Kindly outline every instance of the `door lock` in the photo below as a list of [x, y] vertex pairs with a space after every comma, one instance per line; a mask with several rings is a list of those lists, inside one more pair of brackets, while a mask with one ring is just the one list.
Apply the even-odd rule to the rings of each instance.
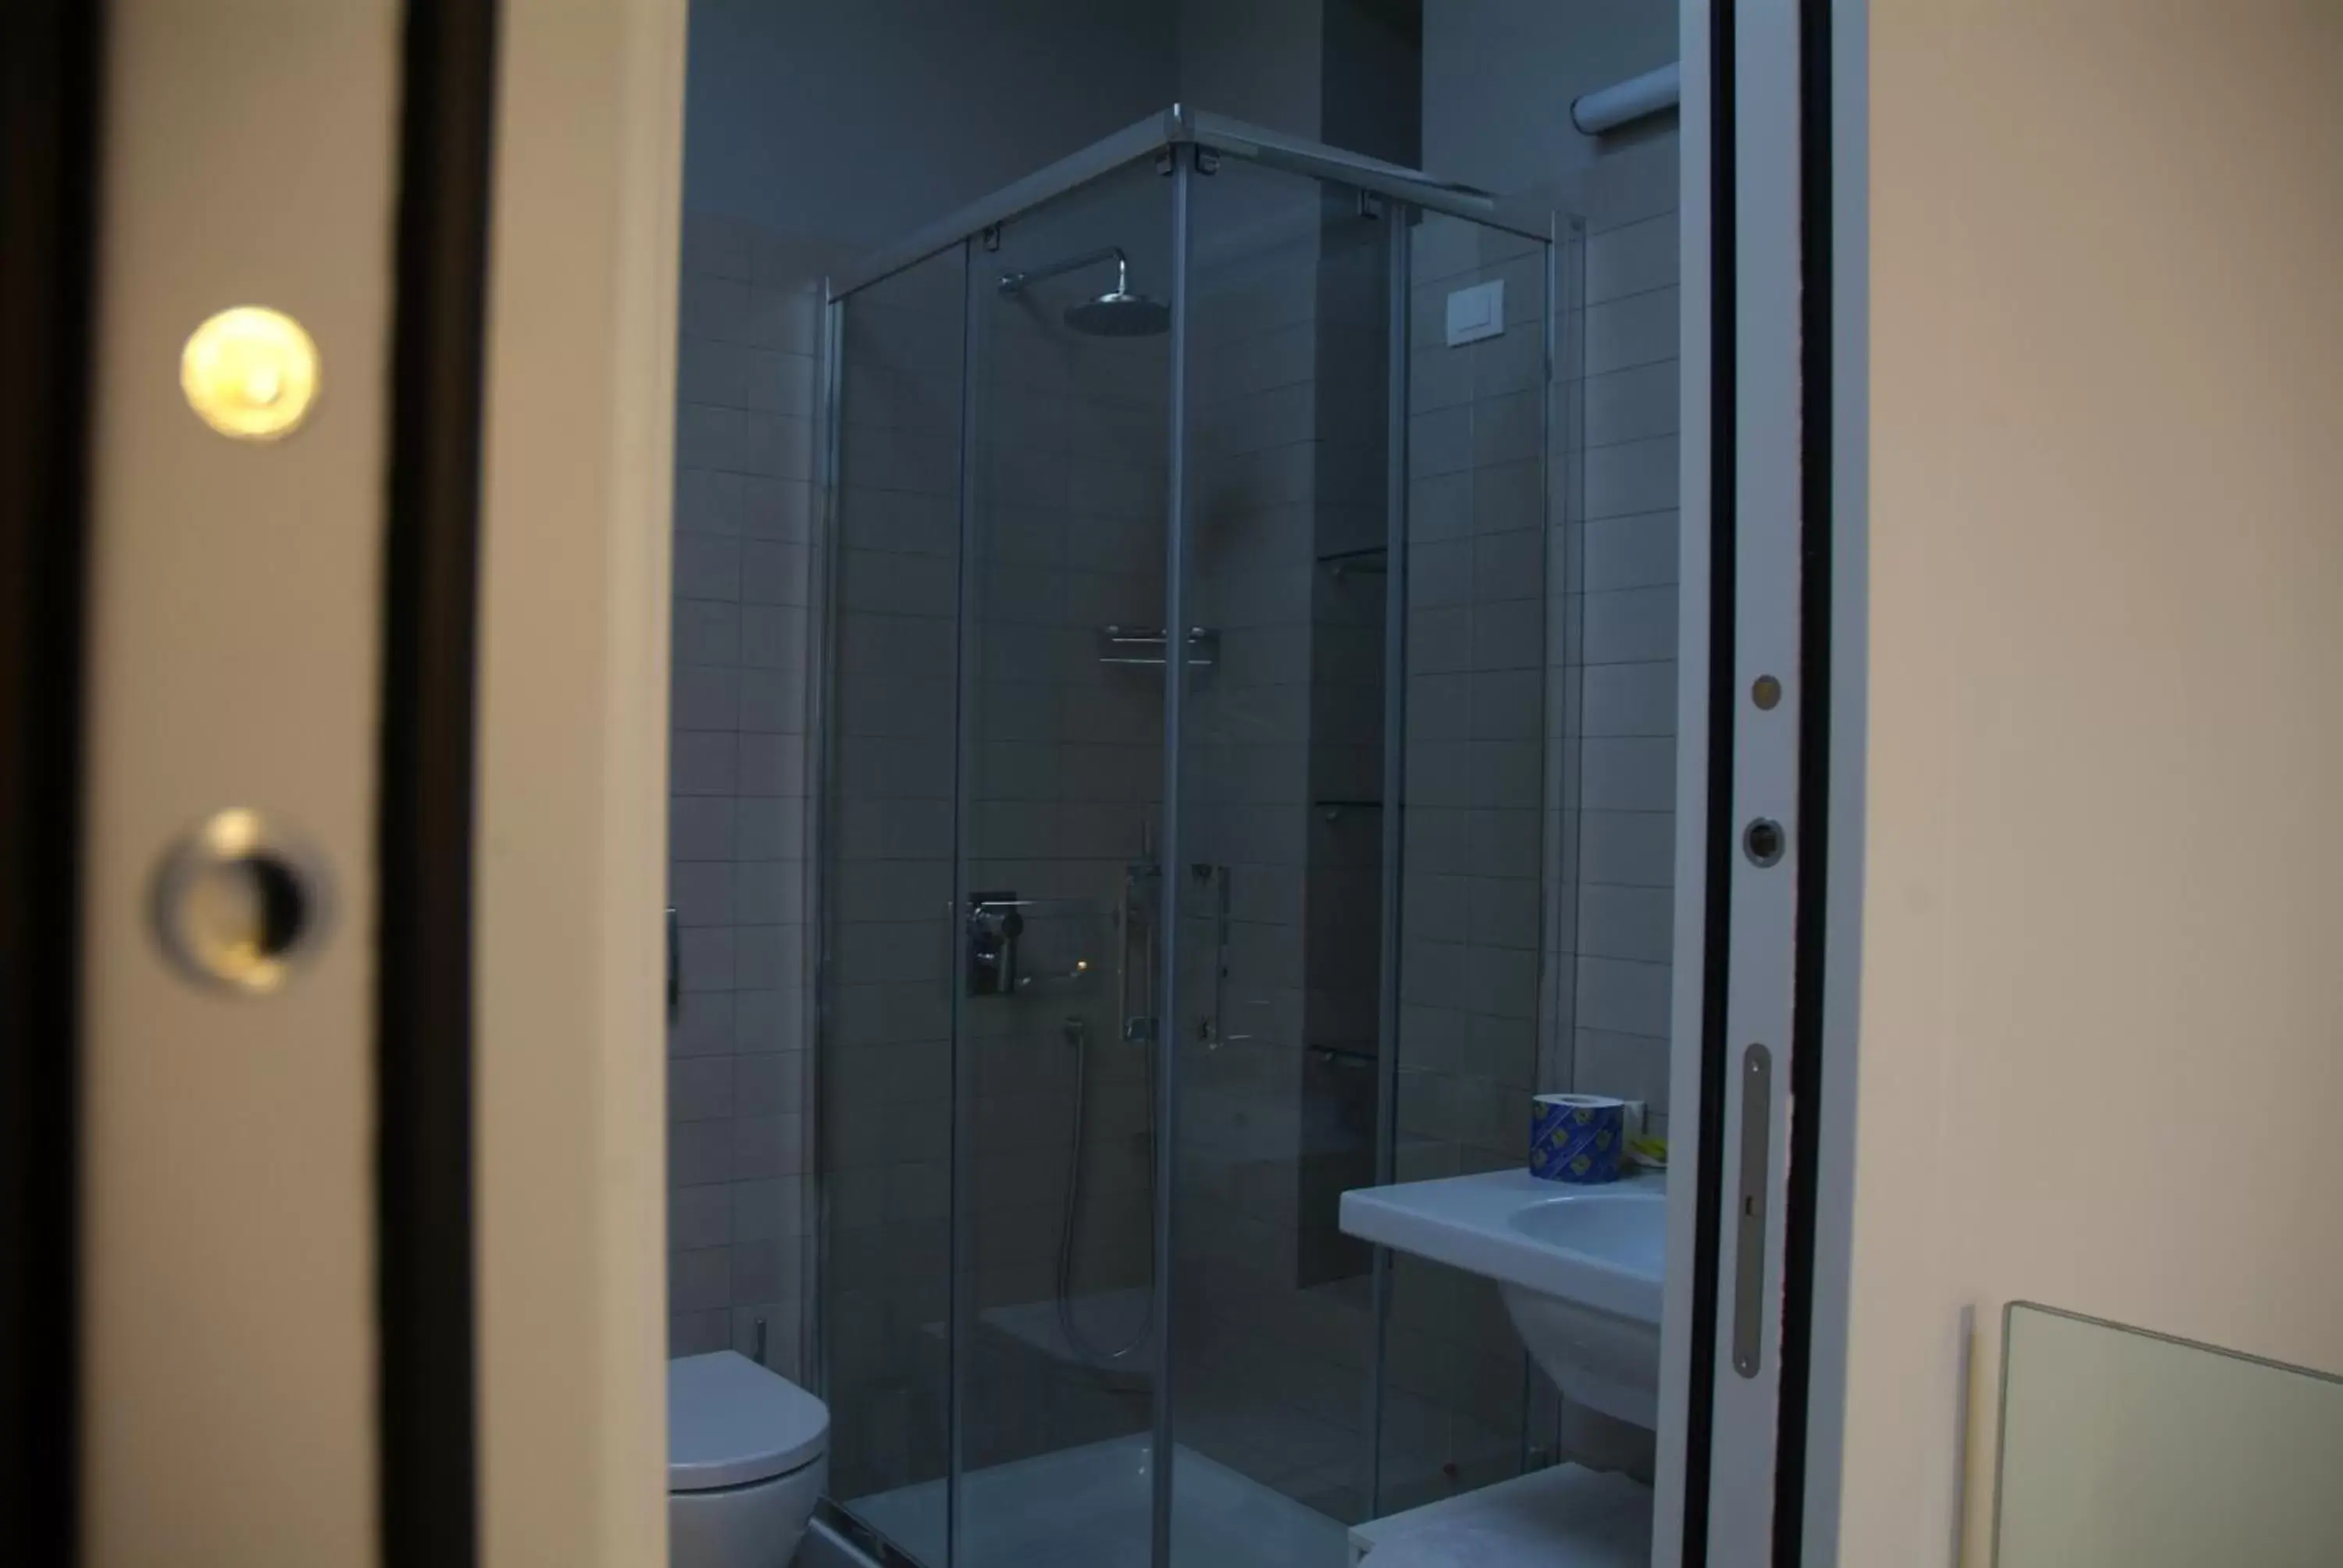
[[295, 838], [250, 808], [218, 810], [178, 839], [158, 869], [154, 887], [153, 919], [158, 941], [176, 968], [189, 978], [232, 993], [257, 997], [277, 992], [321, 946], [330, 916], [329, 880], [321, 859]]

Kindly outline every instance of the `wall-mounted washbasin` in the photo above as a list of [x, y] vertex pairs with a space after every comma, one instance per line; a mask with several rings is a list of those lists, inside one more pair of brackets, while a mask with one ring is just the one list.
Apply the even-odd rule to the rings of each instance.
[[1349, 1234], [1493, 1280], [1527, 1348], [1566, 1395], [1605, 1413], [1647, 1428], [1655, 1428], [1659, 1332], [1664, 1265], [1664, 1177], [1645, 1173], [1598, 1187], [1571, 1187], [1510, 1171], [1344, 1191], [1339, 1224]]

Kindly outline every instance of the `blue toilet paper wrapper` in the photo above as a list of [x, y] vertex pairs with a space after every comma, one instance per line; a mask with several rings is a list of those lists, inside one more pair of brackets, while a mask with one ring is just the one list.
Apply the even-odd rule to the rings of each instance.
[[1559, 1094], [1536, 1096], [1533, 1105], [1529, 1170], [1534, 1177], [1568, 1183], [1598, 1184], [1619, 1180], [1626, 1136], [1624, 1101], [1596, 1096]]

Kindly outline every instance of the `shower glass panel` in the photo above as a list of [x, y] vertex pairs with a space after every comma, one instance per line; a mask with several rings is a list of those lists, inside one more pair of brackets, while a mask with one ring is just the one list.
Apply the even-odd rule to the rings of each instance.
[[821, 1185], [820, 1326], [831, 1418], [830, 1488], [840, 1499], [929, 1488], [940, 1504], [951, 1458], [948, 1318], [951, 1303], [952, 945], [962, 368], [968, 247], [958, 246], [873, 285], [833, 310], [834, 469], [826, 555], [825, 786], [820, 820], [822, 907], [818, 1163]]
[[1336, 1228], [1340, 1191], [1373, 1183], [1383, 831], [1391, 233], [1404, 216], [1349, 189], [1230, 160], [1193, 184], [1185, 408], [1189, 433], [1185, 582], [1188, 619], [1212, 640], [1216, 658], [1190, 668], [1181, 742], [1183, 990], [1174, 1043], [1178, 1099], [1172, 1206], [1175, 1563], [1215, 1561], [1202, 1525], [1250, 1492], [1253, 1529], [1283, 1536], [1275, 1561], [1342, 1562], [1342, 1524], [1366, 1517], [1363, 1425], [1373, 1346], [1371, 1250]]
[[[848, 1516], [928, 1568], [1339, 1565], [1348, 1524], [1540, 1462], [1552, 1408], [1479, 1282], [1395, 1263], [1339, 1231], [1344, 1189], [1520, 1161], [1542, 1040], [1567, 1035], [1557, 972], [1563, 720], [1548, 545], [1553, 276], [1545, 240], [1424, 210], [1479, 201], [1338, 153], [1172, 111], [1033, 176], [834, 285], [824, 711], [819, 1150], [824, 1187], [820, 1342], [833, 1424], [831, 1493]], [[1502, 280], [1504, 327], [1460, 348], [1442, 336], [1447, 291]]]
[[1158, 1339], [1152, 1271], [1155, 1046], [1138, 1021], [1151, 1016], [1159, 942], [1163, 735], [1170, 181], [1140, 164], [1016, 216], [971, 256], [971, 414], [962, 640], [964, 779], [960, 854], [963, 925], [960, 1010], [960, 1122], [968, 1140], [956, 1199], [963, 1241], [960, 1332], [962, 1488], [954, 1562], [1001, 1565], [1039, 1560], [1032, 1532], [1081, 1493], [1103, 1500], [1085, 1544], [1099, 1562], [1145, 1561], [1148, 1450]]
[[[1523, 1166], [1527, 1155], [1529, 1098], [1541, 1082], [1540, 1040], [1567, 1038], [1561, 977], [1570, 945], [1561, 897], [1564, 763], [1562, 530], [1566, 509], [1547, 460], [1553, 336], [1549, 246], [1449, 215], [1425, 214], [1412, 233], [1405, 470], [1404, 803], [1392, 1177], [1403, 1182]], [[1524, 1356], [1493, 1281], [1402, 1253], [1390, 1254], [1375, 1513], [1390, 1513], [1510, 1477], [1553, 1452], [1553, 1389]], [[1445, 341], [1449, 296], [1494, 284], [1503, 291], [1503, 331], [1463, 345]], [[1543, 1081], [1568, 1083], [1557, 1060]]]

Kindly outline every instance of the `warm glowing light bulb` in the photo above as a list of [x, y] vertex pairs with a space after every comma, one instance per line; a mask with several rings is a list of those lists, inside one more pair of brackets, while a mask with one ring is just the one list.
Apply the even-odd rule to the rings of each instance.
[[289, 434], [304, 421], [318, 391], [318, 355], [314, 342], [300, 324], [286, 314], [262, 307], [238, 307], [219, 312], [203, 322], [187, 339], [181, 357], [180, 384], [190, 407], [212, 428], [234, 438], [267, 441]]

